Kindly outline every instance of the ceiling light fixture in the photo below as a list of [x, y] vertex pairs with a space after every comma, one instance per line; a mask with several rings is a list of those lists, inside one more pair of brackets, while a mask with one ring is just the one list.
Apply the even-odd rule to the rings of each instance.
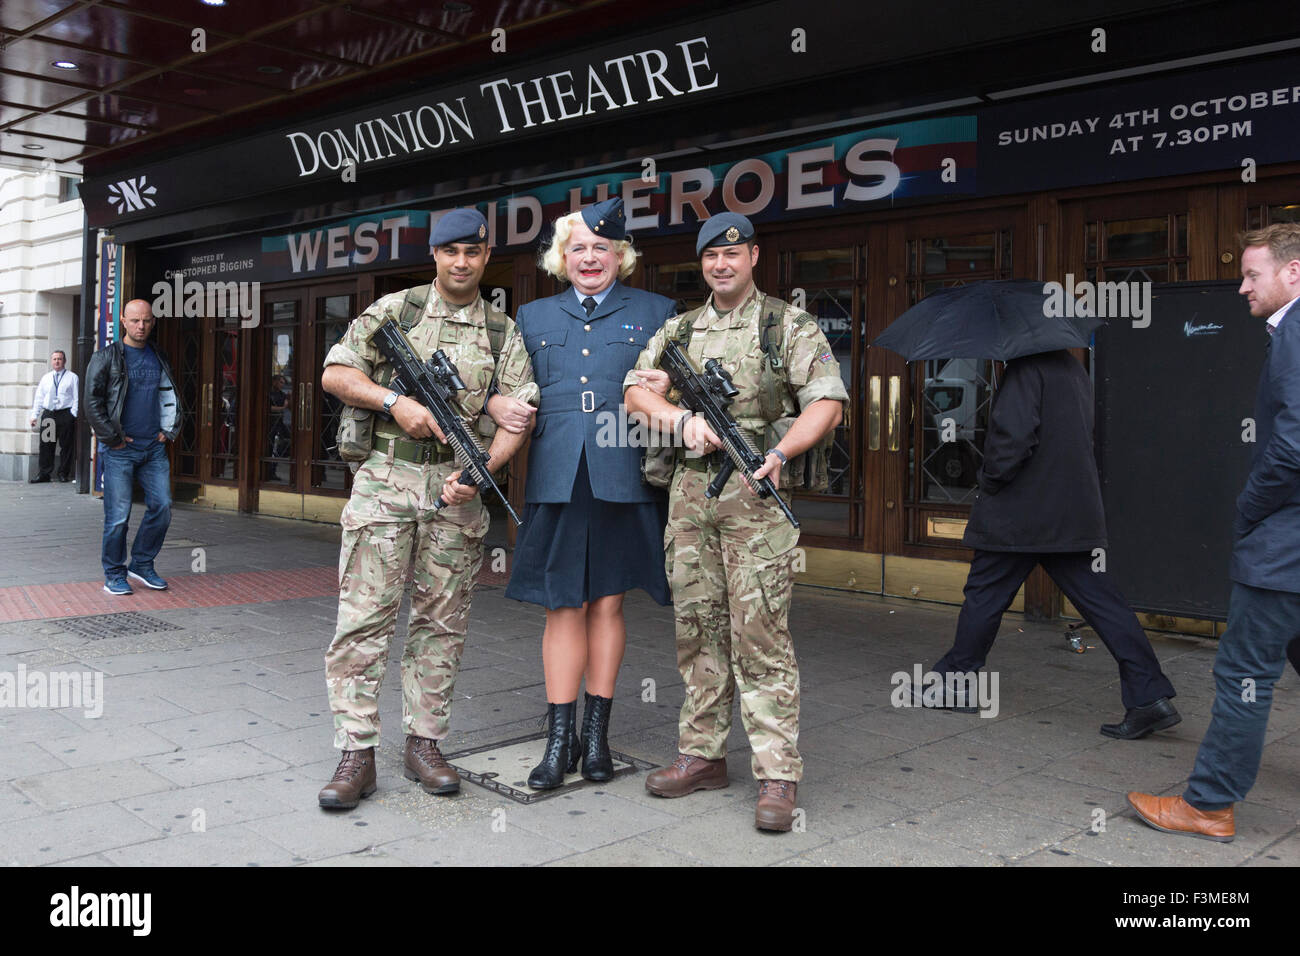
[[204, 5], [216, 7], [226, 6], [226, 0], [200, 0]]
[[64, 70], [75, 70], [79, 69], [78, 64], [68, 60], [58, 60], [56, 61], [52, 61], [52, 65], [56, 68]]
[[40, 144], [33, 144], [30, 143], [26, 144], [22, 144], [22, 148], [33, 150], [42, 150], [46, 147]]

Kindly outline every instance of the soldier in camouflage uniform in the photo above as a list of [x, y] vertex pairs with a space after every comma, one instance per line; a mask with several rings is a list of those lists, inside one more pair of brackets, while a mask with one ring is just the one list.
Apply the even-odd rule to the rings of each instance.
[[[684, 325], [691, 324], [687, 351], [700, 369], [709, 358], [718, 358], [739, 390], [730, 411], [758, 449], [770, 431], [772, 412], [762, 416], [760, 389], [764, 361], [759, 328], [766, 298], [753, 286], [752, 271], [759, 255], [751, 223], [739, 214], [725, 213], [710, 218], [701, 228], [696, 246], [711, 293], [703, 309], [669, 320], [651, 340], [624, 382], [628, 410], [648, 414], [657, 428], [675, 428], [690, 452], [678, 455], [670, 489], [670, 513], [665, 535], [666, 567], [674, 598], [678, 664], [687, 690], [680, 716], [678, 758], [671, 766], [648, 775], [645, 787], [658, 796], [671, 797], [728, 786], [725, 754], [735, 692], [739, 688], [742, 720], [752, 747], [752, 773], [760, 781], [755, 825], [768, 830], [791, 830], [802, 763], [797, 748], [800, 681], [787, 620], [793, 584], [792, 559], [799, 534], [773, 502], [756, 498], [737, 473], [717, 499], [706, 499], [705, 490], [720, 466], [719, 440], [705, 422], [662, 398], [667, 374], [655, 371], [668, 336], [682, 341]], [[811, 448], [840, 422], [848, 396], [829, 345], [814, 318], [787, 305], [780, 316], [783, 369], [778, 417], [790, 424], [756, 475], [790, 487], [782, 465]]]
[[[369, 336], [386, 317], [398, 320], [407, 297], [405, 290], [381, 298], [357, 317], [326, 357], [322, 386], [353, 408], [389, 411], [392, 421], [375, 421], [373, 451], [355, 474], [351, 496], [341, 516], [340, 595], [336, 634], [326, 656], [327, 687], [335, 726], [335, 745], [344, 753], [333, 780], [318, 795], [321, 807], [350, 808], [376, 789], [374, 750], [380, 735], [378, 696], [408, 567], [413, 563], [410, 616], [402, 664], [405, 775], [433, 794], [456, 793], [460, 781], [436, 745], [447, 735], [452, 692], [467, 629], [472, 591], [481, 564], [488, 514], [475, 488], [458, 484], [459, 469], [430, 412], [412, 398], [398, 397], [384, 386], [392, 373]], [[456, 398], [468, 424], [478, 419], [490, 391], [535, 406], [539, 395], [521, 336], [507, 316], [489, 311], [477, 288], [489, 257], [486, 222], [476, 210], [453, 210], [436, 223], [431, 239], [438, 273], [424, 309], [406, 335], [422, 360], [443, 349], [467, 386]], [[490, 446], [492, 471], [500, 468], [517, 450], [526, 434], [499, 429]], [[488, 329], [505, 327], [497, 359]], [[433, 505], [440, 496], [449, 505], [436, 513]]]

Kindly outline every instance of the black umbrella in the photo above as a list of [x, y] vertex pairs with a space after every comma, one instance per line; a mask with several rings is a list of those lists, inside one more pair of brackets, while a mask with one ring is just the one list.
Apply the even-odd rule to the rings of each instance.
[[893, 350], [910, 360], [961, 358], [1007, 360], [1021, 356], [1063, 349], [1088, 347], [1092, 331], [1104, 323], [1096, 317], [1068, 317], [1051, 313], [1064, 311], [1051, 303], [1042, 282], [1023, 280], [985, 280], [945, 289], [932, 293], [893, 322], [872, 344]]

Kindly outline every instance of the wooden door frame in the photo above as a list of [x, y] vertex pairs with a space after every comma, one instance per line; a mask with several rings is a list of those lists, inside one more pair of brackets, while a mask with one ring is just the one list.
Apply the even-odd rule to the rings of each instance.
[[[972, 210], [959, 208], [931, 211], [924, 215], [889, 221], [885, 244], [886, 276], [876, 300], [882, 310], [874, 314], [885, 317], [875, 330], [870, 326], [867, 333], [872, 339], [907, 309], [907, 241], [958, 232], [962, 234], [1007, 229], [1012, 230], [1012, 276], [1030, 276], [1035, 258], [1026, 203], [1022, 201]], [[913, 392], [907, 386], [907, 363], [892, 351], [873, 348], [875, 363], [869, 361], [870, 374], [900, 377], [902, 432], [900, 447], [893, 462], [884, 464], [880, 484], [884, 509], [876, 512], [882, 523], [878, 530], [883, 554], [918, 558], [970, 560], [971, 552], [963, 547], [908, 543], [907, 525], [909, 510], [907, 506], [908, 465], [914, 450], [916, 409]], [[969, 514], [969, 506], [953, 506], [952, 511]], [[888, 377], [882, 381], [882, 391], [887, 395]], [[882, 452], [887, 449], [887, 437], [882, 436]], [[887, 423], [881, 429], [887, 436]]]

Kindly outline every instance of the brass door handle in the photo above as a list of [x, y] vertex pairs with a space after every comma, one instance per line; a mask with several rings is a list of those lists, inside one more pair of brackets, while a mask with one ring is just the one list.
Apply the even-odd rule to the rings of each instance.
[[889, 451], [896, 452], [900, 450], [901, 423], [901, 376], [895, 375], [889, 377], [888, 408], [887, 445]]
[[881, 435], [881, 376], [870, 376], [869, 385], [868, 437], [868, 451], [880, 451]]
[[309, 382], [302, 383], [304, 391], [304, 400], [302, 412], [300, 419], [302, 423], [302, 430], [306, 431], [310, 431], [311, 427], [313, 396], [313, 384]]
[[213, 385], [206, 382], [203, 386], [201, 403], [202, 401], [201, 425], [209, 427], [212, 423], [213, 417], [212, 413], [213, 391]]

